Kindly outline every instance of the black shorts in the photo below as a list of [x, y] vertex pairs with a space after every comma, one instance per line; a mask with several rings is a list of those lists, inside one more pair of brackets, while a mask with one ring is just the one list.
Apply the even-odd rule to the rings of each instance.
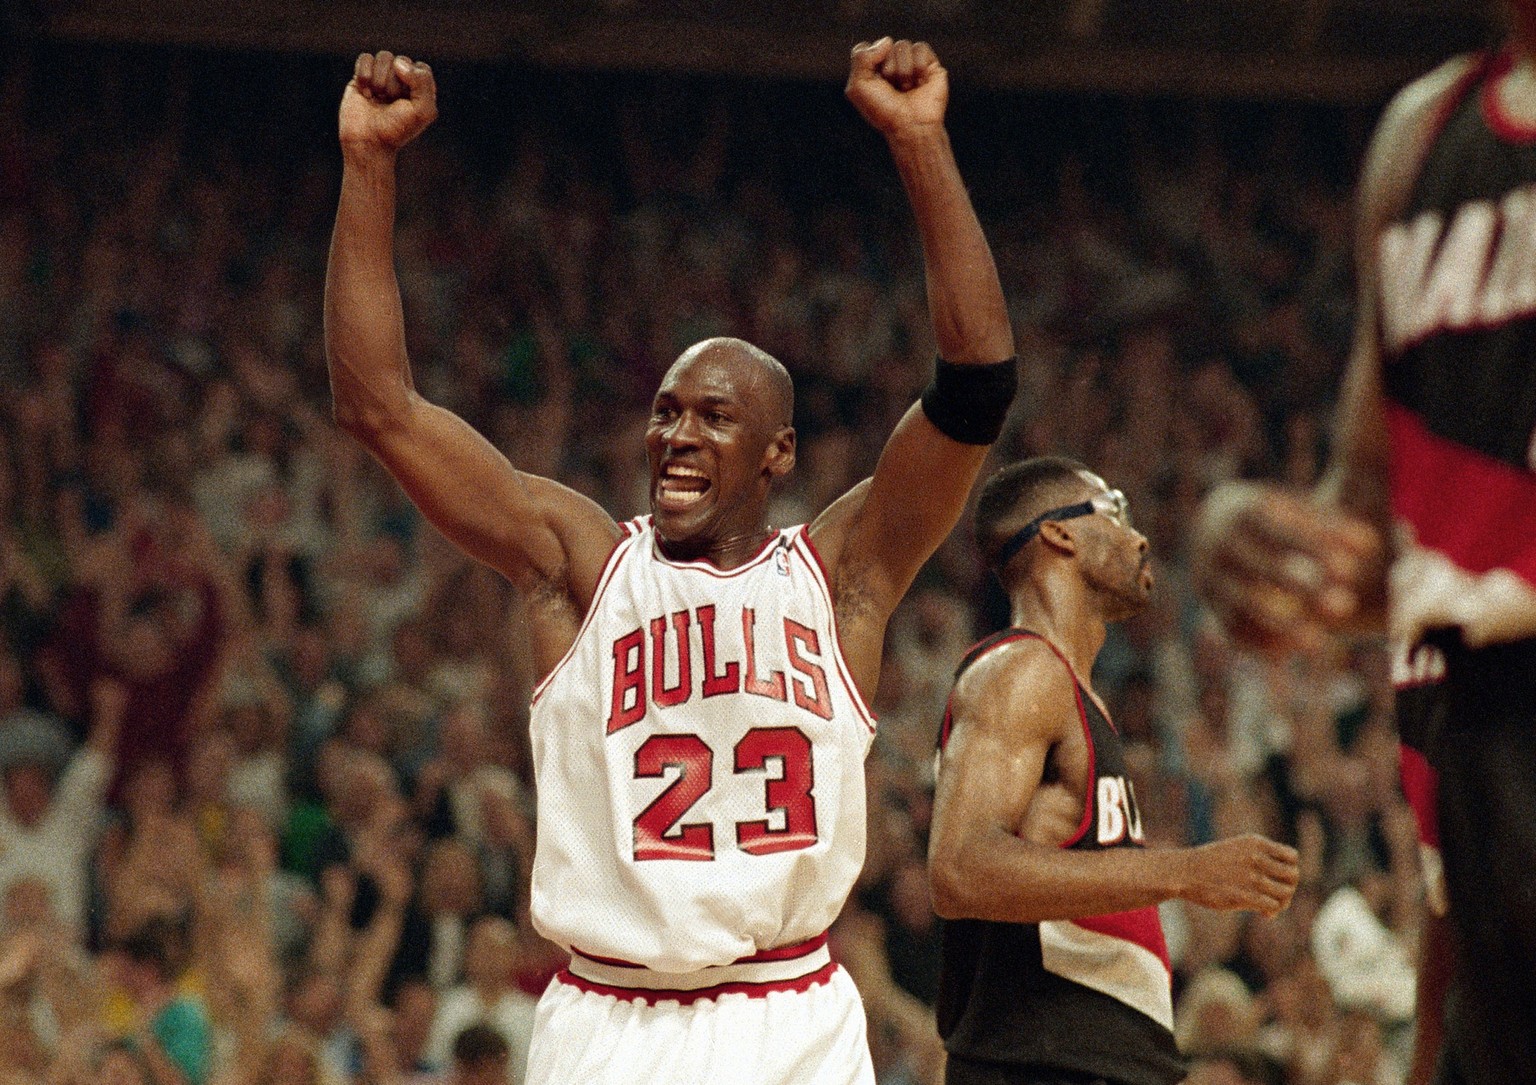
[[1049, 1067], [1023, 1066], [970, 1059], [951, 1054], [947, 1062], [945, 1085], [1116, 1085], [1116, 1083], [1096, 1075], [1078, 1073]]
[[1447, 655], [1447, 715], [1429, 757], [1439, 776], [1439, 825], [1451, 919], [1460, 955], [1446, 1020], [1446, 1042], [1452, 1065], [1468, 1085], [1502, 1085], [1536, 1081], [1536, 639], [1475, 650], [1464, 648], [1457, 638], [1435, 638]]

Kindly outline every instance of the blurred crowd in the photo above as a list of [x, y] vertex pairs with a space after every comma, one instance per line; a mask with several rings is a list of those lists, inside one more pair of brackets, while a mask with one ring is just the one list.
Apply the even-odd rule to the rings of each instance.
[[[369, 1085], [520, 1082], [535, 998], [563, 960], [526, 919], [534, 801], [526, 733], [530, 672], [517, 598], [424, 525], [393, 482], [331, 424], [320, 327], [325, 257], [339, 174], [333, 118], [347, 66], [320, 60], [37, 47], [8, 58], [0, 100], [0, 1085]], [[1315, 482], [1351, 320], [1350, 179], [1371, 112], [971, 95], [957, 91], [951, 127], [1015, 315], [1023, 385], [996, 460], [1055, 450], [1079, 457], [1124, 491], [1157, 559], [1155, 604], [1113, 632], [1094, 678], [1126, 739], [1151, 839], [1179, 845], [1255, 828], [1301, 848], [1304, 880], [1291, 909], [1273, 921], [1167, 905], [1180, 1038], [1199, 1085], [1382, 1085], [1401, 1080], [1409, 1047], [1421, 888], [1413, 822], [1399, 794], [1386, 657], [1371, 643], [1280, 666], [1234, 655], [1207, 620], [1185, 577], [1187, 524], [1210, 484], [1242, 475]], [[565, 480], [622, 518], [645, 512], [644, 423], [651, 391], [679, 349], [710, 334], [740, 335], [783, 359], [797, 381], [800, 467], [776, 500], [774, 523], [799, 523], [869, 472], [885, 437], [932, 371], [920, 251], [885, 151], [831, 87], [497, 72], [439, 66], [443, 122], [403, 155], [397, 256], [417, 387], [474, 424], [523, 468]], [[865, 995], [880, 1085], [939, 1082], [943, 1056], [932, 1026], [938, 949], [924, 867], [936, 730], [955, 663], [1006, 616], [962, 529], [927, 568], [891, 625], [871, 759], [869, 860], [833, 944]]]

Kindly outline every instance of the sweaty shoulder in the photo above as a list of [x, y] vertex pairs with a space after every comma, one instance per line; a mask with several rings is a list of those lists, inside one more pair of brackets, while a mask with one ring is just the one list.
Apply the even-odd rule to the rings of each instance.
[[1399, 214], [1410, 198], [1418, 171], [1448, 109], [1463, 88], [1463, 83], [1484, 60], [1479, 54], [1467, 54], [1453, 58], [1400, 90], [1387, 105], [1374, 133], [1362, 171], [1359, 189], [1361, 234], [1368, 238]]
[[1072, 672], [1046, 641], [1034, 636], [1024, 636], [1005, 641], [984, 651], [959, 675], [950, 701], [953, 726], [976, 726], [1030, 735], [1049, 741], [1068, 727], [1077, 727], [1077, 688]]

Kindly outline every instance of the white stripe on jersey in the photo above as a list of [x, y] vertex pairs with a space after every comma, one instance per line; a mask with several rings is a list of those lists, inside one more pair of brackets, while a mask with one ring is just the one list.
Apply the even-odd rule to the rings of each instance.
[[1039, 929], [1043, 966], [1047, 971], [1112, 997], [1138, 1010], [1171, 1031], [1173, 1025], [1173, 1012], [1169, 971], [1162, 959], [1145, 947], [1126, 939], [1087, 929], [1072, 921], [1041, 921]]
[[833, 641], [837, 649], [833, 654], [841, 678], [852, 695], [852, 699], [861, 719], [873, 734], [876, 729], [876, 718], [871, 708], [866, 704], [849, 671], [841, 649], [841, 640], [836, 626], [835, 613], [830, 586], [819, 554], [815, 549], [806, 531], [800, 531], [795, 538], [794, 545], [801, 553], [826, 599], [829, 612], [833, 615], [831, 624]]
[[838, 644], [830, 594], [803, 527], [780, 532], [747, 564], [726, 572], [706, 562], [672, 562], [659, 555], [648, 519], [616, 547], [575, 644], [536, 693], [530, 724], [540, 805], [531, 903], [536, 928], [556, 944], [670, 973], [715, 966], [821, 934], [837, 916], [863, 863], [865, 845], [864, 761], [874, 722], [852, 683]]

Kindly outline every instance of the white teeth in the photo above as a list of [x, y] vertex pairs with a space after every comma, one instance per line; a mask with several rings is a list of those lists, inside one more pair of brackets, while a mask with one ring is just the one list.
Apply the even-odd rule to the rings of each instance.
[[682, 511], [701, 501], [713, 487], [707, 472], [698, 468], [681, 464], [669, 464], [663, 470], [657, 482], [657, 499], [672, 511]]
[[670, 506], [674, 507], [691, 505], [703, 499], [706, 490], [688, 490], [676, 489], [663, 483], [660, 497]]

